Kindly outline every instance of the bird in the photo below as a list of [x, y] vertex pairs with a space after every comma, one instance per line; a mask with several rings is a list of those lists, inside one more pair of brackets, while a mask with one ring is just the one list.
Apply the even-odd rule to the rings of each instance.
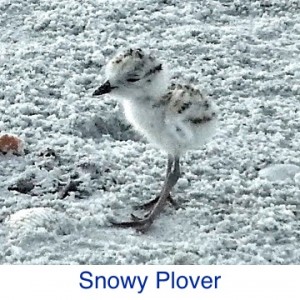
[[116, 53], [106, 64], [104, 82], [93, 92], [92, 96], [101, 96], [107, 94], [120, 103], [123, 108], [126, 119], [132, 124], [133, 128], [143, 136], [155, 147], [166, 153], [168, 157], [165, 179], [160, 193], [155, 199], [140, 207], [150, 210], [142, 217], [131, 214], [131, 221], [111, 221], [113, 226], [125, 228], [134, 228], [139, 231], [146, 232], [151, 226], [168, 202], [175, 203], [170, 194], [180, 177], [180, 159], [188, 150], [196, 150], [200, 148], [213, 138], [218, 128], [218, 108], [214, 101], [203, 93], [200, 89], [193, 85], [171, 82], [170, 73], [165, 63], [150, 52], [137, 48], [130, 48]]

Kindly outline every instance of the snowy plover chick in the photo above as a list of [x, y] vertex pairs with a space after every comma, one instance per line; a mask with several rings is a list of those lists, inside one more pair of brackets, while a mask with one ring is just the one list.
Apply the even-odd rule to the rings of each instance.
[[142, 219], [131, 214], [132, 220], [127, 222], [113, 222], [114, 225], [121, 227], [133, 227], [141, 231], [147, 230], [161, 211], [168, 200], [172, 200], [170, 193], [180, 176], [180, 166], [179, 162], [180, 156], [188, 150], [201, 148], [214, 134], [217, 126], [217, 107], [196, 88], [189, 85], [169, 84], [167, 71], [161, 62], [151, 55], [147, 54], [142, 49], [130, 49], [113, 57], [106, 66], [106, 82], [94, 92], [93, 96], [103, 95], [108, 93], [112, 96], [118, 98], [124, 109], [125, 115], [129, 122], [154, 145], [168, 154], [167, 172], [164, 184], [160, 194], [155, 200], [151, 201], [152, 205], [151, 209]]

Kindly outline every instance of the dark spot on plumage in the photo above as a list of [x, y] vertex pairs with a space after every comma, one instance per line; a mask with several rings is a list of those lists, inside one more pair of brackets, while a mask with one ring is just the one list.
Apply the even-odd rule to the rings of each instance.
[[136, 53], [141, 60], [144, 56], [142, 50], [139, 48], [137, 48], [136, 51]]
[[133, 49], [130, 48], [129, 50], [124, 53], [124, 58], [128, 56], [131, 56], [133, 53]]
[[135, 82], [140, 80], [140, 78], [129, 78], [125, 81], [130, 82]]
[[203, 103], [203, 105], [205, 109], [209, 109], [210, 106], [208, 101], [206, 99]]
[[191, 105], [193, 103], [189, 102], [185, 102], [184, 104], [183, 102], [182, 109], [188, 109]]
[[162, 101], [169, 101], [171, 99], [172, 93], [170, 92], [166, 94], [162, 97]]
[[179, 115], [180, 114], [191, 106], [192, 103], [190, 102], [187, 102], [183, 103], [183, 104], [178, 111]]
[[212, 120], [212, 117], [205, 116], [201, 118], [197, 118], [189, 119], [187, 120], [189, 121], [195, 125], [199, 125], [210, 121]]
[[182, 131], [181, 128], [177, 127], [176, 128], [176, 132], [181, 132]]
[[172, 98], [172, 92], [168, 92], [168, 93], [164, 95], [161, 99], [161, 102], [166, 102], [164, 103], [170, 102], [171, 96]]
[[162, 64], [161, 64], [157, 66], [152, 69], [149, 70], [145, 75], [145, 77], [149, 76], [161, 70], [162, 70]]
[[159, 64], [159, 65], [150, 70], [149, 73], [152, 74], [162, 70], [162, 64]]

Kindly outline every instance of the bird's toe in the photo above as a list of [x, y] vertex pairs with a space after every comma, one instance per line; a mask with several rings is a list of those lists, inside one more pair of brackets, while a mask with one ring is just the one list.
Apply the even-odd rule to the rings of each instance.
[[118, 222], [113, 221], [109, 222], [115, 227], [124, 228], [133, 228], [140, 232], [144, 232], [143, 233], [147, 231], [152, 223], [152, 222], [153, 221], [148, 218], [146, 218], [142, 219], [132, 214], [131, 217], [133, 219], [132, 221]]

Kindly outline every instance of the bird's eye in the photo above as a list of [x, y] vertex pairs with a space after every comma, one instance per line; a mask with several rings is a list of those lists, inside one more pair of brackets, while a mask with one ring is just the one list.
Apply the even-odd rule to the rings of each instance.
[[125, 81], [130, 82], [135, 82], [139, 80], [139, 78], [129, 78]]

